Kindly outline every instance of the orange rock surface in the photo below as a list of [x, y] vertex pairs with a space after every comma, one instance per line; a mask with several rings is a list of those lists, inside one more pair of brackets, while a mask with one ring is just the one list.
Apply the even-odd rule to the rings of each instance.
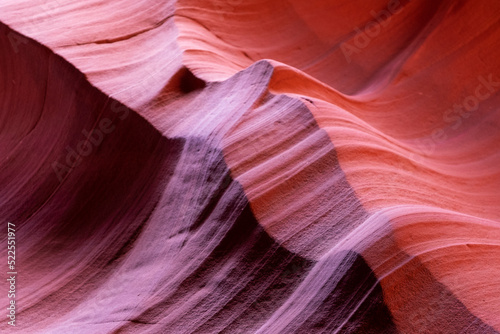
[[[16, 225], [16, 261], [17, 279], [15, 327], [5, 315], [0, 327], [4, 332], [35, 333], [496, 333], [500, 331], [500, 48], [499, 2], [494, 1], [368, 0], [305, 1], [209, 0], [145, 1], [4, 0], [0, 7], [0, 222]], [[5, 311], [12, 299], [5, 290], [0, 296]], [[7, 262], [8, 250], [4, 246], [0, 257]]]

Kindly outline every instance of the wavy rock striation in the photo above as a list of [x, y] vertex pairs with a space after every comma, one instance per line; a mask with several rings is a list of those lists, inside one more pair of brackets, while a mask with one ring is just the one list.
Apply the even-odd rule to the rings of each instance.
[[[500, 52], [498, 47], [500, 4], [494, 1], [331, 1], [183, 0], [162, 2], [25, 0], [0, 3], [0, 218], [17, 226], [16, 250], [18, 277], [16, 327], [0, 322], [3, 331], [34, 333], [496, 333], [500, 332], [500, 300], [500, 150]], [[10, 301], [2, 294], [2, 306]]]

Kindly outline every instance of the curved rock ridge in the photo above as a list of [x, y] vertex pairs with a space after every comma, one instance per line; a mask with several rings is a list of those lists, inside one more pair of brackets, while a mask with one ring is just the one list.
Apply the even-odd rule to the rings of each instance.
[[[493, 1], [299, 1], [183, 0], [163, 2], [78, 1], [6, 1], [0, 7], [0, 218], [17, 224], [17, 327], [0, 322], [1, 330], [25, 333], [498, 333], [499, 329], [500, 208], [500, 141], [498, 20], [500, 5]], [[2, 295], [2, 306], [10, 301]]]

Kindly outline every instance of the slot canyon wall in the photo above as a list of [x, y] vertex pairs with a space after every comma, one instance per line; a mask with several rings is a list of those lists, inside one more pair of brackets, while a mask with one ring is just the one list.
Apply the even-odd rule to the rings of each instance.
[[[7, 333], [231, 333], [500, 333], [500, 2], [492, 0], [309, 0], [137, 0], [1, 0], [0, 5], [0, 204], [2, 276], [0, 331]], [[8, 245], [15, 245], [15, 267], [8, 269]], [[15, 299], [15, 315], [8, 309]], [[8, 222], [16, 226], [9, 235]]]

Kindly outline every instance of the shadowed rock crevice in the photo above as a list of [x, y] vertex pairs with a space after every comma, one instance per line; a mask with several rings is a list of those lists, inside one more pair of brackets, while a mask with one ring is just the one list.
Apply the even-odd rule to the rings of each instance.
[[180, 68], [171, 78], [164, 90], [167, 91], [176, 91], [182, 94], [186, 94], [190, 93], [194, 91], [203, 89], [206, 85], [205, 81], [198, 78], [188, 69], [185, 67]]
[[[182, 229], [173, 227], [169, 241], [180, 245], [171, 269], [158, 286], [154, 297], [137, 308], [127, 324], [116, 329], [114, 333], [157, 332], [176, 332], [186, 330], [196, 333], [212, 333], [257, 332], [276, 314], [292, 300], [299, 308], [301, 298], [317, 299], [319, 303], [303, 305], [303, 314], [313, 314], [306, 319], [298, 332], [320, 332], [321, 328], [331, 329], [334, 324], [324, 324], [329, 319], [338, 319], [334, 323], [338, 325], [342, 318], [348, 321], [348, 332], [360, 332], [367, 328], [376, 328], [382, 331], [394, 332], [390, 314], [384, 305], [381, 289], [369, 267], [355, 254], [340, 254], [339, 258], [356, 258], [335, 288], [328, 292], [317, 290], [301, 293], [307, 276], [316, 275], [311, 270], [319, 264], [290, 252], [270, 237], [254, 217], [242, 188], [238, 183], [231, 179], [220, 150], [212, 148], [200, 138], [188, 138], [171, 185], [181, 185], [186, 192], [174, 194], [165, 194], [158, 206], [166, 210], [174, 208], [185, 208], [169, 215], [172, 222], [183, 216]], [[368, 299], [358, 307], [357, 300], [362, 297]], [[159, 237], [151, 235], [153, 242], [161, 242]], [[341, 271], [346, 271], [341, 260], [338, 265]], [[293, 318], [284, 317], [281, 321], [294, 321]], [[356, 312], [355, 317], [349, 320], [350, 312]], [[328, 271], [335, 272], [336, 268], [330, 265]], [[197, 162], [203, 166], [202, 170], [197, 169]], [[197, 193], [190, 193], [188, 189], [196, 189]], [[340, 304], [345, 313], [339, 314]], [[158, 324], [151, 330], [151, 324]], [[188, 208], [184, 203], [191, 203]], [[146, 236], [152, 232], [145, 231]]]
[[[6, 120], [0, 130], [0, 138], [5, 145], [0, 146], [0, 212], [5, 219], [14, 222], [19, 231], [18, 270], [24, 274], [18, 296], [23, 302], [18, 311], [19, 316], [31, 320], [24, 323], [23, 327], [27, 332], [31, 326], [42, 328], [54, 312], [54, 305], [59, 305], [59, 317], [71, 312], [107, 280], [129, 254], [145, 226], [159, 199], [159, 193], [172, 175], [184, 144], [184, 139], [168, 139], [132, 110], [107, 96], [89, 84], [81, 73], [63, 59], [37, 43], [19, 35], [3, 25], [0, 28], [1, 59], [0, 63], [2, 103], [0, 117]], [[16, 53], [10, 42], [14, 37], [23, 39], [23, 52]], [[46, 83], [46, 89], [37, 89], [39, 79]], [[24, 128], [22, 123], [35, 125]]]

